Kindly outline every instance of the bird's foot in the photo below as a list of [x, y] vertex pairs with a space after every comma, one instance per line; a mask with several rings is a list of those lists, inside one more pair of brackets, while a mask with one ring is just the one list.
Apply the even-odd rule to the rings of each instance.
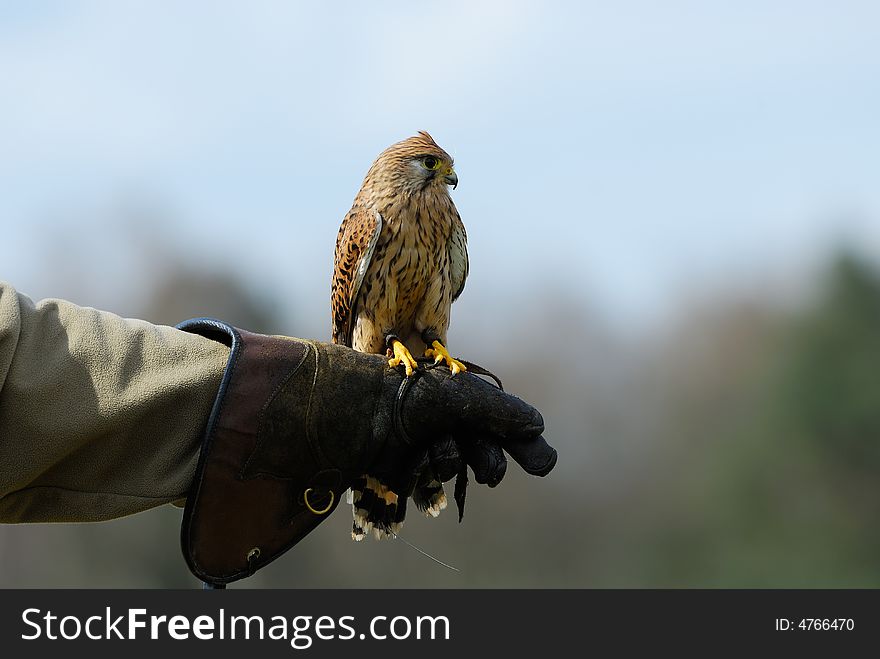
[[439, 340], [434, 340], [432, 343], [433, 348], [426, 349], [425, 357], [434, 357], [436, 365], [444, 361], [450, 369], [453, 376], [460, 372], [467, 370], [467, 367], [461, 361], [454, 359]]
[[388, 363], [390, 367], [394, 368], [402, 364], [404, 365], [407, 377], [412, 376], [417, 365], [416, 361], [406, 347], [401, 341], [394, 339], [392, 345], [393, 356]]

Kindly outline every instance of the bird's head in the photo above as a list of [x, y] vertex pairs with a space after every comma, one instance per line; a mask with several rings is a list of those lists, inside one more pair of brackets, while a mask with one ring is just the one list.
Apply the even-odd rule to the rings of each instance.
[[410, 194], [441, 192], [448, 195], [447, 186], [457, 187], [458, 180], [452, 157], [435, 143], [432, 137], [426, 132], [420, 131], [417, 135], [390, 146], [375, 161], [368, 174], [368, 179], [373, 179], [374, 184], [387, 185]]

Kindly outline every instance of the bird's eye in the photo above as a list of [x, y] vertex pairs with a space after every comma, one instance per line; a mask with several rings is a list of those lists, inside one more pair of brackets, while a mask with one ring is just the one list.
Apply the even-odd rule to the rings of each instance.
[[431, 156], [427, 156], [423, 159], [423, 163], [426, 168], [430, 170], [434, 170], [438, 169], [440, 165], [440, 161], [435, 157]]

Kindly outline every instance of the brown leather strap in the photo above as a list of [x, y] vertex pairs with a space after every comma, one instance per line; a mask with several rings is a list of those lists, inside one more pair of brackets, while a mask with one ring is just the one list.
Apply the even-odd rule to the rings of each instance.
[[[475, 363], [459, 358], [456, 359], [466, 366], [468, 372], [474, 375], [479, 375], [486, 376], [492, 379], [500, 390], [504, 391], [503, 384], [499, 377], [487, 369]], [[441, 362], [436, 362], [429, 358], [420, 357], [415, 360], [427, 370], [439, 367], [448, 368]]]
[[[314, 373], [314, 351], [308, 343], [248, 333], [216, 321], [200, 319], [181, 324], [180, 328], [227, 342], [231, 350], [224, 379], [207, 427], [195, 479], [185, 507], [181, 537], [183, 554], [192, 572], [203, 581], [213, 584], [225, 584], [251, 575], [256, 570], [280, 556], [321, 522], [338, 504], [343, 487], [341, 474], [312, 449], [306, 440], [305, 419], [287, 431], [303, 437], [290, 437], [289, 445], [298, 451], [291, 462], [296, 465], [294, 473], [275, 473], [261, 466], [273, 462], [260, 452], [266, 450], [260, 437], [272, 423], [271, 415], [272, 401], [287, 388], [300, 385], [292, 378], [301, 368]], [[309, 389], [301, 393], [308, 398]]]

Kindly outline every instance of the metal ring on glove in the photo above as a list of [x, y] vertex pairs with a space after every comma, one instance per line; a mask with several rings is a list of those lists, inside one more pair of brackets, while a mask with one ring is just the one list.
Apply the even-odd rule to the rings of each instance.
[[335, 499], [335, 493], [330, 489], [330, 501], [324, 509], [320, 510], [315, 509], [310, 503], [308, 497], [309, 493], [313, 491], [312, 488], [307, 488], [304, 492], [303, 498], [306, 506], [311, 512], [319, 516], [328, 513], [332, 507]]

